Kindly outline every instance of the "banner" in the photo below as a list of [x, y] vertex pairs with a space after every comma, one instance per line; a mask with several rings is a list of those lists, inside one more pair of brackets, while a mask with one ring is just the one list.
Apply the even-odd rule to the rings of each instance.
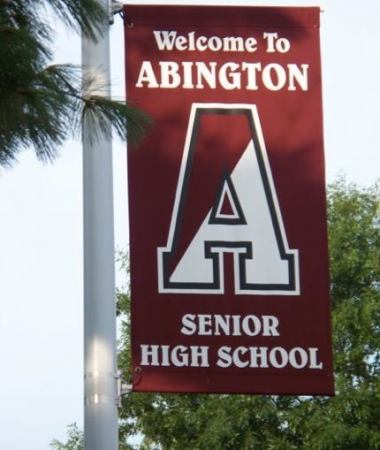
[[127, 5], [124, 10], [125, 20], [127, 99], [151, 117], [155, 125], [140, 147], [128, 149], [128, 173], [129, 181], [133, 390], [139, 391], [333, 395], [333, 387], [322, 119], [319, 32], [319, 8], [180, 6]]

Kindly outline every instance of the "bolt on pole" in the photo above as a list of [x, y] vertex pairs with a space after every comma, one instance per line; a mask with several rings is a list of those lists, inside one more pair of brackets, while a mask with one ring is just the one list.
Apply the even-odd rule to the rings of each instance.
[[[111, 132], [103, 134], [99, 133], [99, 129], [94, 122], [84, 119], [82, 132], [83, 154], [84, 264], [84, 430], [85, 450], [118, 450], [117, 374], [116, 351], [116, 314], [115, 291], [113, 193], [112, 150]], [[84, 95], [91, 79], [91, 94], [100, 95], [106, 97], [110, 97], [110, 69], [109, 24], [107, 20], [96, 42], [82, 36], [82, 70]], [[99, 0], [106, 10], [110, 7], [108, 0]]]

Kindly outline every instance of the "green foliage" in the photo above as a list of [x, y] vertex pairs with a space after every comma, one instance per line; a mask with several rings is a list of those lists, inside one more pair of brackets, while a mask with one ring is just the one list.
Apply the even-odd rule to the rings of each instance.
[[83, 119], [96, 122], [98, 130], [110, 133], [112, 126], [121, 138], [126, 139], [128, 122], [128, 138], [133, 144], [144, 132], [149, 123], [145, 115], [123, 102], [112, 100], [99, 96], [99, 87], [91, 80], [84, 80], [84, 95], [82, 91], [80, 69], [72, 65], [51, 65], [52, 55], [50, 47], [54, 35], [46, 20], [47, 15], [44, 9], [48, 7], [69, 26], [93, 39], [101, 29], [108, 18], [106, 13], [97, 0], [0, 0], [0, 165], [9, 166], [16, 161], [18, 152], [24, 148], [33, 147], [38, 158], [42, 160], [53, 160], [57, 153], [57, 149], [69, 135], [79, 130]]
[[83, 450], [84, 446], [83, 438], [83, 434], [75, 423], [68, 426], [68, 439], [65, 444], [55, 439], [50, 445], [51, 450]]
[[[334, 344], [336, 351], [336, 370], [352, 381], [368, 381], [379, 375], [379, 360], [380, 332], [379, 328], [380, 274], [380, 231], [379, 192], [377, 187], [361, 191], [351, 185], [346, 187], [343, 181], [340, 181], [330, 188], [329, 199], [330, 254], [332, 275], [332, 297], [334, 304], [333, 324], [335, 329]], [[372, 364], [367, 364], [370, 358]]]
[[[241, 450], [375, 450], [380, 449], [380, 382], [379, 377], [380, 345], [380, 190], [375, 186], [366, 190], [347, 183], [342, 179], [330, 186], [328, 192], [328, 213], [332, 301], [333, 337], [337, 396], [331, 398], [323, 397], [288, 397], [233, 395], [186, 395], [132, 394], [124, 398], [121, 413], [121, 435], [124, 441], [129, 434], [142, 433], [144, 437], [141, 449], [186, 450]], [[130, 372], [129, 335], [129, 297], [124, 293], [119, 299], [119, 310], [123, 319], [122, 349], [119, 362], [125, 374]]]

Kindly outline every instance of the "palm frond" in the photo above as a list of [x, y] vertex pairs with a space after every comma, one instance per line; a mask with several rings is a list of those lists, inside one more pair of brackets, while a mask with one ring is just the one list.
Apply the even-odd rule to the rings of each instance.
[[93, 139], [99, 138], [101, 134], [110, 135], [112, 127], [122, 139], [128, 139], [130, 144], [134, 145], [150, 125], [145, 114], [130, 105], [107, 98], [110, 86], [101, 86], [94, 80], [81, 80], [81, 68], [71, 65], [51, 65], [52, 53], [50, 49], [52, 30], [45, 22], [46, 16], [42, 10], [48, 6], [69, 26], [81, 31], [94, 40], [106, 23], [107, 14], [98, 0], [0, 0], [0, 166], [12, 165], [16, 161], [19, 151], [24, 148], [33, 147], [38, 158], [42, 160], [53, 160], [58, 152], [58, 148], [70, 134], [81, 129], [83, 119], [93, 123], [96, 130]]
[[99, 2], [98, 0], [50, 0], [50, 5], [59, 18], [67, 25], [77, 31], [81, 31], [88, 37], [95, 40], [97, 35], [101, 32], [105, 23], [107, 23], [108, 17], [108, 13]]
[[109, 136], [113, 128], [117, 135], [123, 140], [127, 140], [130, 146], [136, 146], [140, 141], [152, 124], [151, 119], [142, 111], [124, 102], [118, 101], [95, 95], [83, 99], [82, 122], [85, 121], [94, 130], [93, 139], [99, 139], [102, 135]]
[[51, 28], [42, 17], [41, 12], [41, 7], [43, 7], [45, 2], [41, 0], [13, 0], [5, 1], [3, 0], [0, 10], [0, 30], [2, 33], [4, 27], [10, 27], [19, 30], [26, 30], [31, 37], [43, 44], [51, 41], [52, 32]]

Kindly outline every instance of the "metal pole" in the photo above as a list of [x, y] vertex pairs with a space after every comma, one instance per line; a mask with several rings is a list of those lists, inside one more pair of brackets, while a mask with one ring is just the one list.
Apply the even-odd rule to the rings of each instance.
[[[85, 450], [118, 450], [118, 425], [116, 367], [116, 315], [115, 292], [114, 242], [113, 195], [112, 155], [111, 135], [95, 137], [94, 124], [84, 121], [82, 137], [83, 145], [84, 258], [84, 430]], [[94, 87], [98, 86], [95, 92], [92, 88], [90, 93], [109, 97], [110, 90], [109, 22], [104, 24], [103, 34], [94, 42], [82, 36], [82, 61], [84, 88], [87, 80], [91, 79]], [[98, 0], [108, 10], [108, 0]]]

